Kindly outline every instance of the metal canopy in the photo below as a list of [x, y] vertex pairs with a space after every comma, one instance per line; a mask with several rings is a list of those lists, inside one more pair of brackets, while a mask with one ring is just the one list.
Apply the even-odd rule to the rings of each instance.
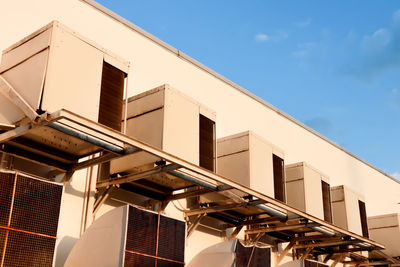
[[374, 259], [368, 259], [355, 252], [362, 251], [374, 251], [379, 257], [375, 257], [376, 261], [396, 264], [400, 262], [380, 252], [385, 246], [374, 241], [343, 229], [292, 207], [288, 205], [172, 155], [97, 123], [65, 110], [61, 110], [50, 114], [46, 114], [36, 121], [25, 124], [0, 134], [1, 150], [5, 153], [47, 166], [70, 175], [74, 171], [110, 161], [137, 152], [148, 153], [162, 159], [151, 168], [135, 172], [119, 173], [97, 183], [99, 196], [95, 204], [95, 213], [114, 189], [141, 195], [149, 203], [156, 203], [161, 211], [171, 201], [201, 196], [211, 196], [212, 201], [201, 203], [192, 209], [184, 210], [188, 224], [188, 236], [200, 225], [219, 231], [224, 231], [229, 228], [235, 228], [229, 238], [234, 239], [243, 227], [247, 227], [245, 232], [248, 242], [264, 242], [275, 246], [279, 243], [288, 243], [278, 259], [278, 263], [291, 249], [297, 258], [324, 256], [327, 262], [330, 258], [336, 262], [348, 263], [350, 258], [351, 264], [374, 265]]

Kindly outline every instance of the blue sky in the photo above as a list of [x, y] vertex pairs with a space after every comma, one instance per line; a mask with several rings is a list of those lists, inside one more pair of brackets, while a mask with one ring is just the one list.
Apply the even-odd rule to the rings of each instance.
[[99, 0], [98, 2], [159, 38], [187, 54], [255, 94], [386, 172], [400, 178], [400, 1], [382, 1], [354, 0], [350, 1], [225, 1], [141, 0]]

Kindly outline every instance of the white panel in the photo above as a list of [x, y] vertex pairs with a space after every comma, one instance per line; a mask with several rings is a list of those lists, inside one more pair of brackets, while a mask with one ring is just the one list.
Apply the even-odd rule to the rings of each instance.
[[336, 202], [332, 202], [332, 218], [333, 224], [344, 229], [348, 229], [348, 225], [347, 214], [346, 206], [344, 201], [340, 201]]
[[227, 177], [232, 180], [236, 182], [245, 186], [250, 187], [250, 176], [249, 155], [249, 151], [242, 151], [242, 152], [220, 157], [217, 158], [217, 173], [222, 176]]
[[299, 180], [288, 182], [286, 184], [287, 200], [287, 204], [300, 210], [306, 212], [305, 195], [304, 180], [302, 179], [300, 180]]
[[42, 109], [51, 112], [64, 108], [94, 121], [98, 120], [99, 103], [101, 82], [103, 59], [103, 53], [99, 50], [74, 36], [59, 26], [53, 27], [53, 36], [50, 51], [50, 55], [46, 80], [43, 96]]
[[165, 151], [197, 165], [199, 164], [199, 105], [191, 101], [180, 93], [174, 90], [165, 90], [164, 119], [162, 149]]
[[274, 186], [273, 167], [272, 148], [270, 144], [259, 138], [255, 135], [251, 133], [250, 144], [250, 182], [251, 188], [260, 192], [264, 194], [274, 198]]
[[306, 212], [323, 220], [324, 220], [323, 201], [322, 192], [321, 175], [317, 172], [311, 168], [305, 165], [304, 172], [305, 191], [306, 205]]
[[164, 128], [163, 130], [164, 113], [164, 109], [159, 109], [128, 120], [127, 123], [127, 135], [136, 139], [140, 141], [151, 145], [157, 148], [162, 149], [162, 139]]
[[348, 230], [357, 234], [362, 235], [362, 230], [360, 214], [359, 205], [358, 200], [359, 202], [359, 196], [354, 192], [350, 190], [348, 190], [345, 186], [345, 200], [348, 224]]
[[161, 108], [164, 106], [164, 89], [159, 88], [153, 89], [146, 92], [130, 98], [128, 99], [127, 118], [133, 117], [156, 109]]
[[217, 157], [248, 150], [249, 148], [249, 132], [247, 131], [245, 132], [221, 138], [220, 137], [217, 141]]
[[50, 44], [51, 33], [52, 29], [48, 29], [36, 36], [32, 37], [21, 44], [19, 46], [15, 47], [10, 50], [3, 53], [1, 63], [0, 69], [0, 73], [10, 68], [47, 48]]
[[49, 51], [50, 50], [46, 49], [18, 65], [3, 73], [2, 75], [16, 90], [28, 103], [31, 107], [35, 110], [39, 108], [40, 100], [41, 95], [43, 86], [46, 69]]

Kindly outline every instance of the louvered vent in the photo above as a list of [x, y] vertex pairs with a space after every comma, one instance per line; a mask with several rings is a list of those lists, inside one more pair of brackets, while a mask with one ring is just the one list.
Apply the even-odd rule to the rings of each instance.
[[237, 242], [236, 249], [235, 254], [236, 252], [236, 267], [269, 267], [271, 266], [270, 255], [270, 249], [268, 248], [263, 248], [255, 246], [252, 246], [248, 247], [244, 246], [239, 242]]
[[136, 208], [131, 206], [129, 210], [128, 225], [126, 237], [125, 260], [125, 266], [136, 266], [151, 267], [156, 266], [160, 267], [167, 266], [177, 267], [184, 266], [185, 227], [185, 223], [174, 219]]
[[62, 191], [63, 186], [11, 173], [0, 173], [0, 254], [0, 266], [51, 266], [52, 264], [56, 238]]

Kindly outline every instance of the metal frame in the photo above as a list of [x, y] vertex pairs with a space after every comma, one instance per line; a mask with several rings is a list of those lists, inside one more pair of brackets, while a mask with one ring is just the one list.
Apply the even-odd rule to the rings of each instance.
[[[249, 239], [258, 242], [266, 235], [275, 239], [275, 244], [291, 241], [290, 244], [278, 258], [278, 262], [292, 249], [294, 254], [306, 258], [310, 256], [329, 255], [325, 258], [333, 258], [339, 262], [347, 263], [342, 255], [347, 252], [352, 262], [363, 265], [368, 263], [368, 259], [359, 257], [354, 251], [375, 251], [381, 255], [383, 260], [392, 264], [399, 264], [399, 261], [379, 252], [384, 246], [374, 241], [343, 229], [285, 204], [281, 202], [179, 158], [95, 122], [89, 120], [66, 110], [61, 110], [51, 114], [47, 114], [39, 119], [0, 134], [0, 144], [8, 145], [19, 137], [23, 137], [32, 131], [51, 128], [57, 130], [60, 134], [75, 137], [94, 147], [92, 155], [98, 156], [81, 161], [89, 155], [77, 157], [74, 163], [69, 165], [65, 168], [59, 168], [52, 158], [44, 159], [39, 162], [33, 158], [29, 159], [47, 166], [51, 166], [60, 171], [70, 174], [77, 170], [93, 166], [140, 151], [143, 151], [162, 159], [166, 163], [149, 170], [112, 177], [97, 184], [97, 188], [106, 188], [96, 204], [96, 212], [112, 190], [117, 190], [121, 186], [128, 185], [148, 191], [147, 197], [160, 204], [162, 210], [170, 201], [192, 197], [210, 193], [219, 195], [225, 200], [221, 203], [217, 202], [201, 206], [184, 212], [188, 222], [188, 236], [206, 219], [213, 220], [226, 227], [236, 227], [229, 239], [235, 238], [244, 226], [251, 227], [244, 232]], [[181, 189], [168, 191], [138, 182], [145, 181], [148, 176], [164, 173], [189, 182], [191, 186], [197, 186], [196, 190], [186, 191], [182, 193]], [[79, 126], [79, 129], [67, 127], [69, 123]], [[14, 156], [23, 157], [29, 160], [28, 156], [15, 153]], [[70, 153], [67, 149], [56, 153]], [[140, 194], [142, 190], [135, 190], [134, 194]]]

